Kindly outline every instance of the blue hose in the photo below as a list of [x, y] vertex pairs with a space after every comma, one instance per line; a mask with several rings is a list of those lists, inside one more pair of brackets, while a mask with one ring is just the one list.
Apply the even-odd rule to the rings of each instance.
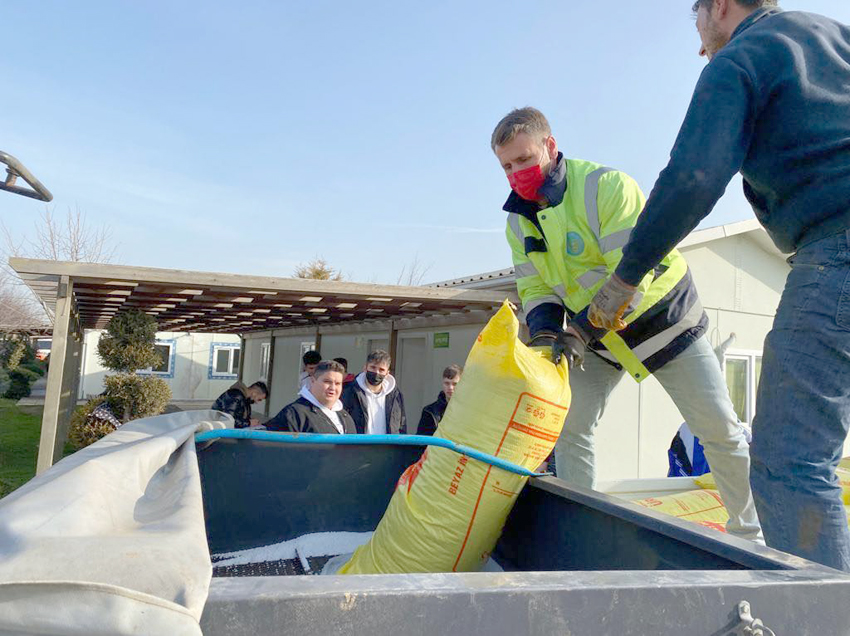
[[528, 477], [539, 477], [553, 475], [549, 472], [541, 473], [534, 472], [511, 462], [443, 438], [415, 435], [336, 435], [314, 434], [297, 434], [244, 429], [222, 429], [196, 434], [195, 439], [196, 443], [225, 439], [245, 439], [290, 444], [376, 445], [436, 446], [447, 449], [515, 474]]

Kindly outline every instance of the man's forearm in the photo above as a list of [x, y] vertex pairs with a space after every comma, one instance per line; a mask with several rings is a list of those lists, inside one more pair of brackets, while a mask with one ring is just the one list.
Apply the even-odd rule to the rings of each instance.
[[681, 168], [672, 163], [661, 174], [633, 231], [615, 272], [625, 283], [638, 285], [645, 274], [659, 264], [709, 213], [725, 190], [726, 180], [711, 183], [704, 175], [696, 174], [691, 170]]
[[590, 340], [600, 340], [607, 334], [607, 330], [593, 326], [588, 319], [588, 306], [572, 318], [570, 322], [580, 329]]
[[751, 99], [754, 88], [747, 72], [729, 59], [715, 59], [704, 71], [697, 85], [688, 111], [672, 151], [669, 163], [659, 176], [627, 244], [615, 273], [626, 283], [636, 286], [644, 275], [653, 268], [710, 213], [731, 179], [741, 168], [750, 144], [753, 122]]
[[526, 322], [532, 339], [538, 332], [550, 332], [554, 333], [562, 330], [564, 321], [565, 311], [563, 305], [552, 303], [546, 303], [536, 307], [526, 315]]

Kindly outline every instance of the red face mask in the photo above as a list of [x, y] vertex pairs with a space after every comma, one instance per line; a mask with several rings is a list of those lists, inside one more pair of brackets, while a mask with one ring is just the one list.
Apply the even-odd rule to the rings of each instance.
[[511, 187], [521, 198], [532, 201], [536, 201], [540, 198], [539, 189], [545, 182], [545, 177], [539, 164], [514, 172], [508, 176], [508, 180]]

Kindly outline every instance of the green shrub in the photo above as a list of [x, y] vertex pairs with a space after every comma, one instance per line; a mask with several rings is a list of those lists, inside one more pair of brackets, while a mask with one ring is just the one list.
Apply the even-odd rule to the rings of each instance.
[[97, 348], [98, 357], [107, 368], [118, 373], [104, 378], [105, 392], [76, 410], [72, 417], [70, 439], [79, 448], [89, 445], [116, 429], [115, 425], [108, 422], [93, 421], [90, 415], [98, 405], [106, 402], [115, 416], [123, 423], [136, 419], [157, 415], [163, 412], [171, 398], [170, 388], [163, 379], [153, 376], [140, 376], [134, 372], [139, 369], [156, 366], [162, 362], [155, 348], [156, 322], [152, 317], [138, 310], [129, 310], [115, 315], [109, 322], [105, 331], [101, 334]]
[[19, 368], [26, 369], [35, 373], [40, 377], [46, 373], [45, 369], [42, 365], [37, 362], [27, 362], [20, 365], [19, 364]]
[[104, 366], [111, 370], [121, 372], [130, 372], [158, 365], [163, 361], [155, 348], [156, 320], [138, 309], [116, 314], [109, 322], [105, 331], [101, 334], [97, 347], [97, 354]]
[[162, 413], [170, 400], [172, 395], [169, 386], [163, 379], [153, 376], [140, 376], [135, 373], [111, 375], [104, 378], [105, 394], [115, 415], [123, 422], [155, 415]]
[[115, 427], [107, 423], [97, 424], [89, 421], [89, 415], [98, 405], [102, 404], [106, 401], [106, 397], [100, 395], [91, 399], [83, 405], [76, 408], [71, 416], [71, 428], [68, 432], [68, 439], [78, 450], [92, 444], [101, 438], [115, 430]]
[[24, 366], [20, 366], [17, 368], [9, 372], [10, 378], [14, 378], [20, 376], [30, 383], [35, 382], [41, 376], [36, 372]]
[[25, 354], [25, 343], [22, 341], [11, 342], [7, 350], [6, 367], [11, 371], [17, 369]]
[[106, 401], [106, 396], [98, 396], [91, 399], [85, 404], [78, 407], [72, 415], [69, 433], [69, 440], [75, 448], [80, 449], [89, 445], [113, 431], [116, 428], [107, 422], [94, 422], [90, 421], [88, 416], [97, 406]]
[[7, 369], [11, 371], [23, 364], [36, 361], [35, 351], [27, 339], [21, 339], [16, 335], [11, 335], [0, 341], [0, 363]]
[[29, 396], [32, 383], [40, 376], [30, 370], [22, 367], [9, 371], [9, 386], [3, 396], [8, 399], [17, 400]]
[[89, 415], [99, 404], [107, 403], [115, 416], [124, 423], [136, 419], [157, 415], [163, 412], [171, 398], [171, 391], [166, 382], [160, 378], [133, 374], [120, 374], [111, 376], [107, 376], [104, 380], [106, 388], [104, 394], [91, 399], [84, 405], [78, 407], [72, 416], [69, 437], [71, 441], [78, 449], [87, 446], [115, 430], [117, 428], [108, 422], [92, 421]]
[[35, 348], [29, 340], [25, 340], [24, 343], [24, 348], [19, 364], [25, 364], [32, 363], [37, 361], [36, 352]]

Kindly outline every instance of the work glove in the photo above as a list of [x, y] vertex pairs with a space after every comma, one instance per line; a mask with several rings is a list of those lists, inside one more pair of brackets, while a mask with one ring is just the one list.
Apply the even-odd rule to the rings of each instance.
[[588, 311], [588, 319], [594, 327], [617, 331], [624, 329], [626, 325], [623, 316], [627, 310], [635, 308], [631, 305], [637, 292], [637, 287], [626, 283], [615, 274], [612, 274], [610, 278], [606, 281], [591, 301]]
[[580, 367], [583, 363], [587, 339], [579, 329], [569, 326], [566, 331], [557, 332], [540, 332], [533, 337], [528, 346], [533, 347], [551, 346], [551, 361], [556, 365], [560, 363], [562, 356], [566, 356], [568, 368]]

